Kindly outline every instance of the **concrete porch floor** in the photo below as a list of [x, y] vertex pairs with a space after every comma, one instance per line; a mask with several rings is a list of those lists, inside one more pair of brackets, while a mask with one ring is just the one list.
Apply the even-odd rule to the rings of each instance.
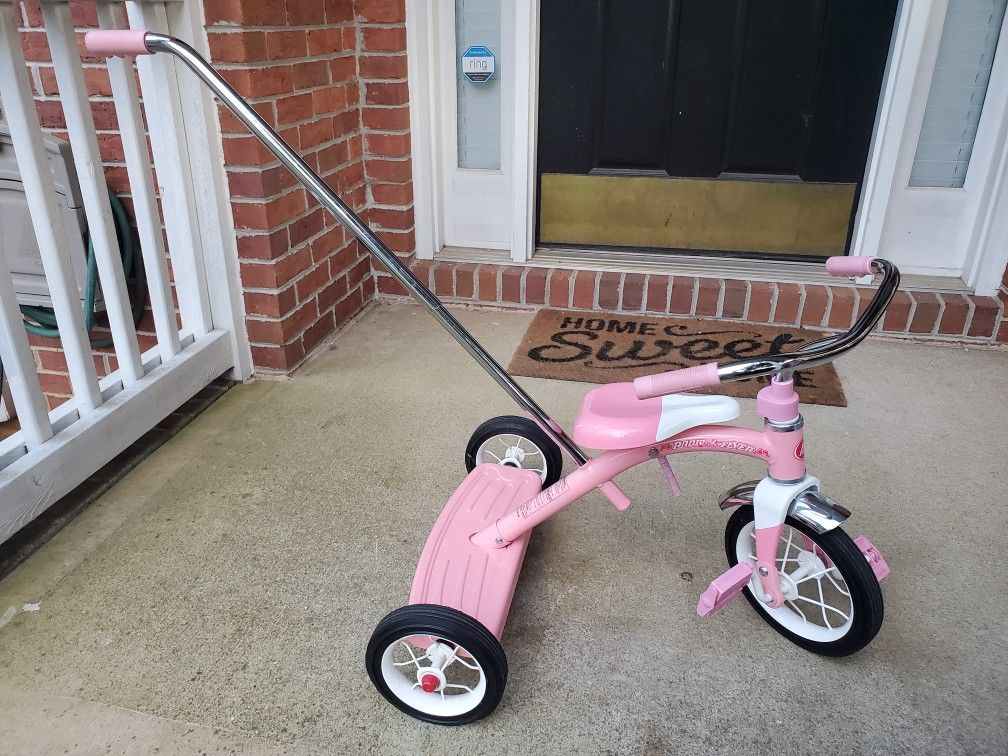
[[[851, 407], [807, 406], [807, 462], [830, 494], [854, 511], [849, 532], [866, 532], [887, 556], [893, 572], [884, 585], [886, 621], [872, 646], [843, 661], [818, 658], [786, 643], [741, 600], [709, 621], [695, 616], [696, 596], [725, 565], [719, 494], [730, 485], [760, 475], [759, 463], [714, 454], [675, 459], [686, 494], [673, 502], [656, 465], [635, 469], [619, 480], [636, 505], [620, 514], [594, 494], [540, 527], [533, 538], [504, 639], [511, 671], [503, 702], [493, 717], [463, 729], [423, 725], [398, 713], [372, 690], [362, 662], [366, 641], [380, 617], [405, 602], [417, 556], [440, 507], [463, 476], [462, 453], [470, 432], [482, 419], [514, 411], [508, 400], [418, 307], [384, 304], [369, 310], [320, 358], [289, 382], [256, 382], [234, 388], [0, 583], [0, 749], [10, 754], [55, 751], [167, 752], [734, 753], [1005, 753], [1008, 749], [1008, 646], [1005, 642], [1007, 581], [1001, 568], [1008, 521], [1005, 505], [1008, 353], [871, 341], [837, 364]], [[459, 310], [458, 317], [506, 364], [532, 315]], [[577, 383], [522, 379], [533, 395], [566, 426], [587, 386]], [[749, 424], [754, 401], [741, 399]]]

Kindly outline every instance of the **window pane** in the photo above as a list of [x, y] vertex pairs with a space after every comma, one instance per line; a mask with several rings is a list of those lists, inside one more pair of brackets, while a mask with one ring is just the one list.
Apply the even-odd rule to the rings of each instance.
[[[500, 0], [456, 0], [456, 37], [457, 121], [458, 163], [460, 168], [500, 169], [501, 111], [500, 52], [501, 44], [501, 15]], [[497, 59], [498, 70], [491, 79], [482, 83], [471, 82], [461, 72], [461, 55], [472, 45], [482, 45], [490, 49]]]
[[910, 179], [910, 187], [963, 187], [987, 88], [1007, 0], [949, 0], [936, 62]]

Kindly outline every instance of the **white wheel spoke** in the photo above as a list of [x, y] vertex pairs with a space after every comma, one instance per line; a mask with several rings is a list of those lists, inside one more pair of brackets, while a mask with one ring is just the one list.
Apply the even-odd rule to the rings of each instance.
[[458, 647], [455, 647], [452, 652], [448, 659], [444, 662], [440, 668], [442, 672], [454, 661], [457, 659]]
[[798, 585], [812, 579], [820, 580], [824, 576], [828, 574], [829, 570], [828, 569], [824, 569], [808, 575], [796, 580], [792, 577], [795, 573], [789, 575], [795, 584]]
[[[415, 665], [417, 669], [421, 669], [421, 665], [419, 660], [413, 651], [412, 646], [405, 640], [400, 642], [403, 644], [410, 655], [411, 661]], [[405, 665], [411, 663], [408, 661], [400, 664], [395, 664], [397, 666]]]
[[[850, 593], [840, 586], [834, 578], [832, 574], [833, 569], [828, 569], [826, 573], [826, 577], [831, 583], [837, 591], [846, 597], [850, 598]], [[844, 580], [844, 584], [846, 587], [846, 583]]]
[[793, 528], [789, 528], [788, 537], [785, 545], [785, 549], [783, 562], [790, 561], [788, 559], [792, 546], [794, 532]]
[[479, 666], [475, 664], [471, 664], [467, 662], [460, 656], [456, 656], [454, 659], [465, 667], [472, 670], [480, 670]]
[[494, 458], [498, 464], [503, 464], [503, 460], [495, 454], [488, 449], [484, 449], [485, 454]]
[[804, 623], [808, 623], [807, 617], [795, 603], [791, 600], [787, 600], [786, 603], [795, 611], [800, 615]]
[[427, 653], [419, 657], [415, 657], [410, 660], [402, 662], [398, 662], [394, 663], [394, 666], [406, 666], [411, 664], [415, 664], [418, 668], [421, 666], [418, 662], [428, 657]]
[[444, 686], [445, 689], [452, 688], [459, 688], [471, 693], [473, 688], [465, 685], [452, 683], [449, 683]]
[[[841, 616], [846, 621], [850, 621], [850, 616], [835, 607], [824, 602], [816, 601], [815, 600], [804, 596], [798, 595], [794, 600], [800, 600], [821, 607], [823, 611], [825, 620], [825, 611], [829, 610]], [[826, 624], [832, 629], [832, 625]]]
[[823, 619], [827, 626], [832, 630], [832, 626], [827, 618], [826, 611], [827, 606], [825, 600], [822, 588], [821, 580], [817, 580], [817, 586], [821, 604], [822, 608], [822, 613]]

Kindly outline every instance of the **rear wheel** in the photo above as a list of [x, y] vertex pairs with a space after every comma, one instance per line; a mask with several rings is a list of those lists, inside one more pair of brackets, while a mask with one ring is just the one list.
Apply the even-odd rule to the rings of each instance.
[[[821, 534], [795, 518], [788, 517], [782, 529], [776, 557], [785, 603], [776, 609], [766, 605], [761, 586], [755, 574], [744, 592], [747, 599], [765, 621], [798, 646], [818, 654], [829, 656], [845, 656], [860, 650], [872, 640], [881, 627], [884, 612], [880, 587], [865, 556], [847, 534], [839, 527]], [[726, 525], [725, 546], [729, 563], [733, 566], [741, 562], [756, 563], [753, 510], [752, 506], [739, 506]]]
[[507, 678], [507, 660], [501, 645], [494, 635], [475, 619], [454, 609], [438, 605], [421, 604], [404, 606], [387, 615], [377, 626], [367, 647], [366, 662], [369, 677], [379, 692], [400, 710], [422, 721], [447, 725], [457, 725], [471, 723], [489, 715], [501, 701]]
[[531, 420], [516, 416], [499, 416], [486, 421], [474, 431], [466, 447], [465, 464], [468, 473], [477, 465], [485, 463], [500, 464], [534, 471], [541, 477], [543, 489], [549, 487], [561, 477], [563, 460], [560, 448], [542, 429]]

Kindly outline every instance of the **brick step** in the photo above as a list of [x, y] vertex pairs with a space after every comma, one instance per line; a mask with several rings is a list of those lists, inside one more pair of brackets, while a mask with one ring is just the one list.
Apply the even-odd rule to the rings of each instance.
[[[411, 264], [414, 273], [444, 300], [511, 306], [548, 306], [568, 309], [711, 318], [833, 329], [848, 329], [874, 295], [874, 289], [838, 282], [832, 285], [765, 282], [657, 274], [625, 273], [417, 260]], [[1008, 342], [1008, 325], [1004, 318], [1004, 305], [998, 298], [927, 290], [899, 290], [878, 329], [887, 335], [921, 338], [931, 337], [988, 344]], [[405, 290], [387, 274], [378, 276], [378, 293], [388, 296], [406, 296]]]

